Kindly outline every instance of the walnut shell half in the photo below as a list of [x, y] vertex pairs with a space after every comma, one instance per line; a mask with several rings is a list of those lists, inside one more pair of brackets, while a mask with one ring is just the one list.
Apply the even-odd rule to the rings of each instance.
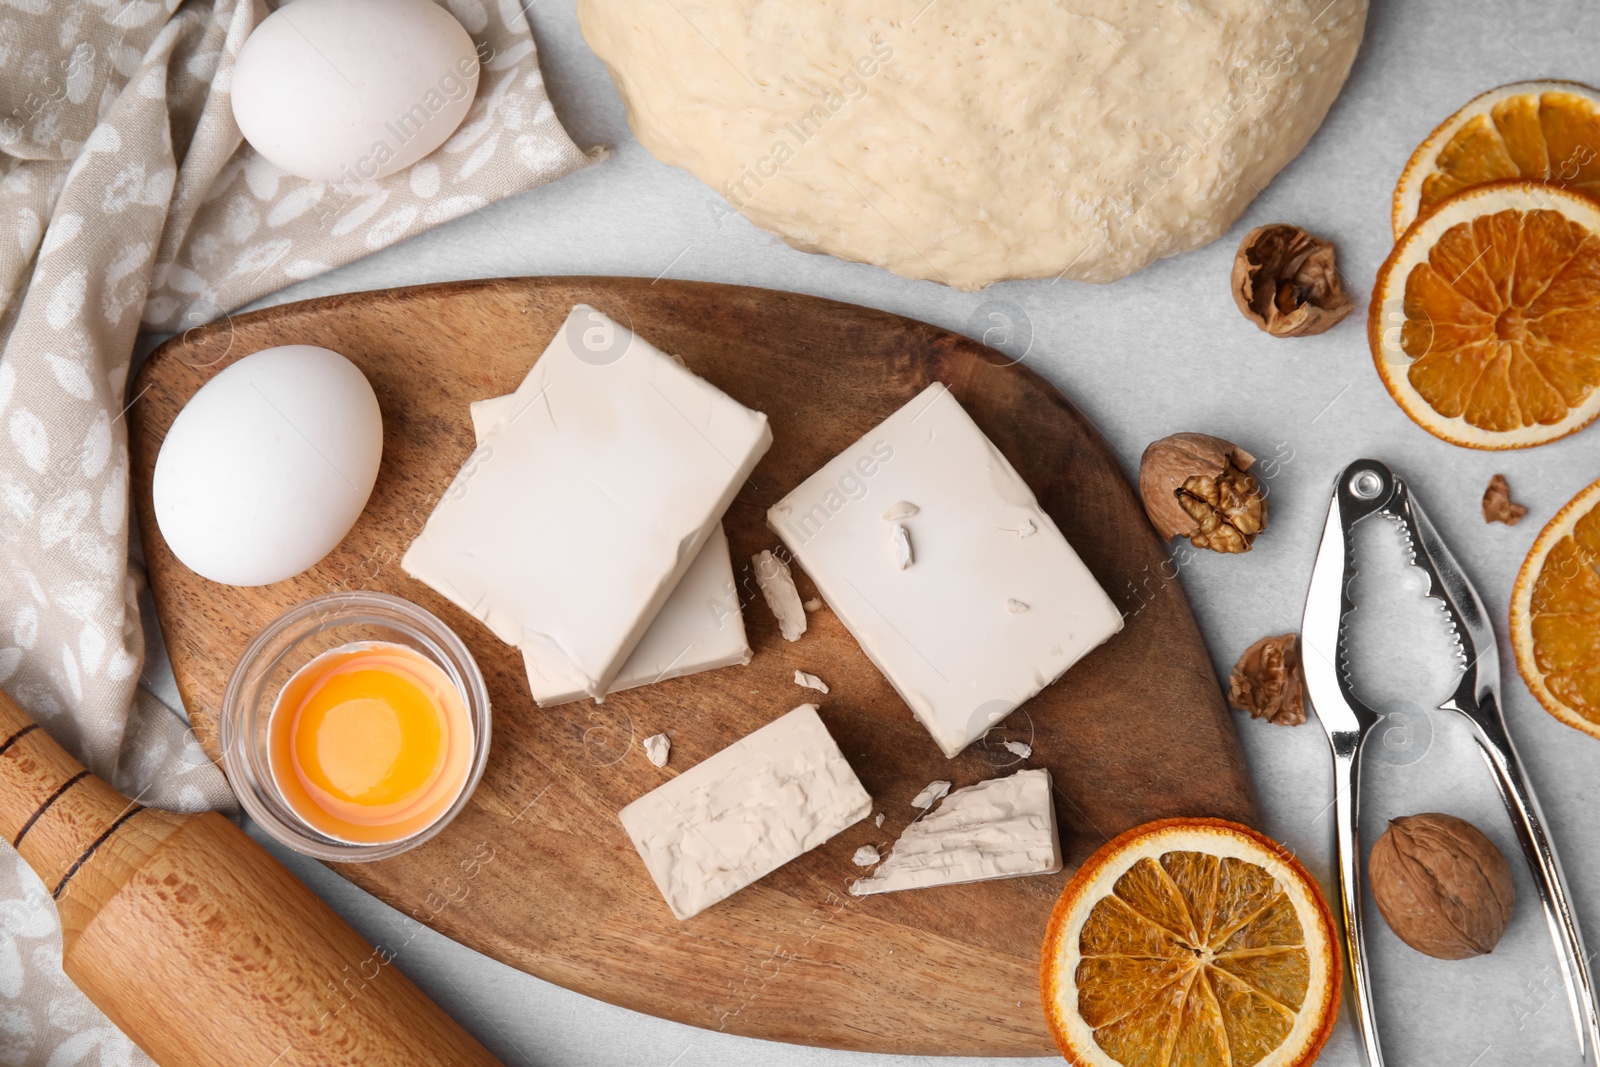
[[1348, 316], [1355, 306], [1341, 284], [1332, 244], [1289, 224], [1273, 224], [1252, 229], [1242, 240], [1233, 266], [1232, 283], [1233, 297], [1242, 313], [1264, 331], [1277, 337], [1306, 336], [1322, 333]]
[[1438, 959], [1463, 959], [1491, 952], [1507, 928], [1513, 912], [1515, 892], [1510, 869], [1497, 847], [1473, 825], [1448, 814], [1427, 813], [1394, 819], [1372, 849], [1368, 863], [1369, 884], [1379, 912], [1397, 936], [1414, 949]]
[[1197, 547], [1225, 553], [1248, 552], [1256, 535], [1267, 527], [1266, 492], [1249, 469], [1255, 463], [1254, 457], [1234, 444], [1214, 436], [1197, 433], [1177, 433], [1148, 445], [1140, 463], [1139, 489], [1148, 516], [1163, 540], [1185, 535]]

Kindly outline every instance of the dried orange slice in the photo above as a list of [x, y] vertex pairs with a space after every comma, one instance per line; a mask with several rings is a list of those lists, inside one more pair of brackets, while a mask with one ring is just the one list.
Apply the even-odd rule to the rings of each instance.
[[1298, 1067], [1316, 1060], [1337, 1018], [1343, 969], [1331, 914], [1318, 886], [1286, 848], [1249, 828], [1223, 820], [1194, 818], [1157, 821], [1124, 833], [1101, 848], [1074, 876], [1053, 910], [1042, 951], [1041, 984], [1046, 1017], [1067, 1062], [1082, 1067]]
[[1540, 704], [1563, 723], [1600, 738], [1600, 484], [1597, 480], [1561, 509], [1541, 532], [1522, 565], [1513, 588], [1510, 617], [1512, 643], [1520, 672]]
[[1505, 85], [1474, 98], [1433, 131], [1413, 153], [1394, 192], [1392, 222], [1397, 241], [1415, 219], [1452, 194], [1486, 182], [1509, 179], [1550, 181], [1600, 196], [1600, 91], [1580, 83], [1563, 81], [1531, 81]]
[[1369, 311], [1369, 341], [1382, 382], [1407, 415], [1434, 435], [1459, 445], [1483, 449], [1519, 448], [1546, 443], [1578, 430], [1600, 415], [1600, 201], [1547, 184], [1515, 181], [1481, 185], [1447, 198], [1410, 227], [1380, 269]]

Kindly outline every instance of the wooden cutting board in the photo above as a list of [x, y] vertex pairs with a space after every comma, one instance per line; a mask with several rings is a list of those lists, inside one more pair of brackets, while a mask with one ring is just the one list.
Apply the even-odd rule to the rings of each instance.
[[[434, 611], [462, 635], [485, 673], [495, 712], [491, 759], [469, 808], [429, 844], [386, 862], [344, 866], [340, 873], [408, 915], [496, 959], [589, 996], [700, 1027], [783, 1041], [879, 1052], [1017, 1056], [1052, 1052], [1037, 994], [1037, 953], [1049, 911], [1072, 869], [1109, 836], [1155, 817], [1202, 814], [1253, 822], [1257, 811], [1233, 725], [1180, 584], [1113, 452], [1072, 402], [1031, 370], [957, 334], [872, 309], [758, 288], [620, 278], [527, 278], [463, 282], [330, 297], [235, 317], [173, 338], [144, 365], [130, 414], [134, 493], [154, 594], [181, 695], [208, 752], [217, 757], [217, 715], [229, 672], [251, 636], [290, 605], [326, 592], [370, 587], [407, 597]], [[467, 405], [516, 387], [575, 302], [590, 302], [771, 420], [775, 443], [726, 516], [754, 662], [545, 711], [529, 698], [519, 657], [471, 617], [401, 571], [401, 555], [474, 445]], [[787, 643], [754, 586], [749, 557], [779, 543], [763, 524], [766, 508], [933, 380], [943, 380], [1024, 478], [1128, 619], [1125, 629], [958, 758], [948, 762], [830, 610], [816, 611], [802, 640]], [[152, 518], [150, 485], [159, 445], [180, 408], [214, 374], [244, 355], [286, 342], [319, 344], [349, 356], [371, 380], [385, 417], [382, 472], [364, 514], [343, 544], [307, 574], [263, 588], [230, 588], [196, 577], [173, 558]], [[885, 818], [881, 830], [869, 819], [687, 923], [674, 920], [614, 815], [626, 803], [816, 694], [792, 684], [795, 668], [819, 674], [832, 686], [820, 713]], [[1051, 770], [1069, 869], [1060, 874], [853, 899], [853, 851], [869, 842], [885, 850], [916, 813], [909, 800], [934, 778], [962, 786], [1025, 766]], [[673, 738], [669, 767], [652, 767], [638, 743], [663, 730]], [[1002, 746], [1007, 739], [1033, 746], [1026, 761]], [[803, 598], [816, 594], [808, 577], [795, 571]]]

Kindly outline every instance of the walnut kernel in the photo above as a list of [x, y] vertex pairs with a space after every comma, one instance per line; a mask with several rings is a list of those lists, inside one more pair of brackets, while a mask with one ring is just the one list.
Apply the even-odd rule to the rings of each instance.
[[1147, 513], [1162, 539], [1186, 536], [1196, 547], [1227, 553], [1248, 552], [1256, 535], [1267, 527], [1266, 492], [1249, 469], [1255, 460], [1248, 452], [1220, 438], [1198, 433], [1178, 433], [1152, 443], [1145, 451], [1140, 464], [1139, 488]]
[[1527, 511], [1526, 507], [1511, 500], [1509, 485], [1504, 475], [1496, 473], [1492, 478], [1482, 499], [1482, 512], [1486, 523], [1500, 522], [1513, 527], [1523, 518]]
[[1250, 230], [1241, 243], [1232, 270], [1233, 296], [1242, 313], [1261, 329], [1277, 337], [1306, 336], [1322, 333], [1346, 317], [1355, 306], [1344, 290], [1336, 267], [1333, 245], [1289, 224], [1274, 224]]
[[1253, 718], [1263, 718], [1277, 725], [1297, 726], [1306, 722], [1302, 672], [1297, 633], [1264, 637], [1254, 643], [1243, 653], [1230, 673], [1229, 702], [1234, 706], [1249, 712]]

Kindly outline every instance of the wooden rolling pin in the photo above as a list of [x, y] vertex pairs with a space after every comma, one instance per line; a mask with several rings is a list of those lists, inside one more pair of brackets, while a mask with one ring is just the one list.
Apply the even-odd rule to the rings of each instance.
[[388, 1067], [402, 1065], [490, 1065], [499, 1062], [394, 967], [386, 950], [376, 949], [242, 831], [219, 814], [179, 815], [140, 806], [88, 772], [0, 691], [0, 830], [16, 847], [54, 897], [63, 927], [63, 970], [113, 1022], [162, 1067]]

